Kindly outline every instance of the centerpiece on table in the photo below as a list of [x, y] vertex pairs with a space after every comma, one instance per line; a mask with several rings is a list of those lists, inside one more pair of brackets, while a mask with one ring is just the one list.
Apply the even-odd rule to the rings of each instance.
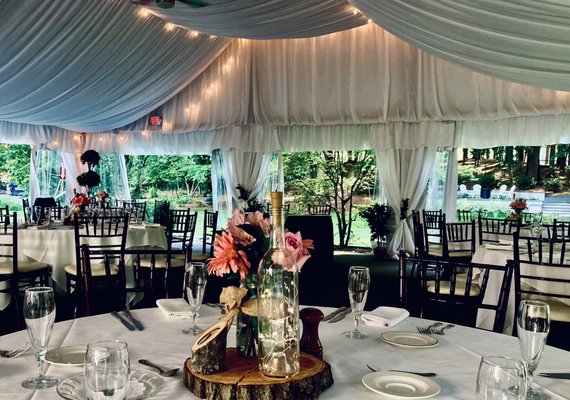
[[80, 160], [82, 164], [87, 165], [88, 171], [85, 172], [76, 177], [78, 185], [85, 188], [85, 190], [81, 192], [77, 192], [75, 188], [73, 190], [74, 197], [72, 198], [70, 211], [68, 213], [64, 218], [64, 224], [69, 224], [79, 216], [84, 214], [87, 206], [91, 204], [90, 194], [92, 189], [100, 184], [100, 175], [93, 170], [99, 164], [100, 157], [99, 153], [94, 150], [86, 150], [81, 156]]
[[528, 210], [527, 201], [525, 198], [517, 198], [510, 203], [509, 206], [513, 211], [509, 217], [514, 218], [521, 219], [523, 210]]
[[108, 207], [109, 198], [109, 194], [105, 191], [99, 191], [96, 196], [97, 202], [100, 207], [104, 208]]
[[[264, 217], [263, 213], [258, 211], [246, 214], [242, 209], [234, 210], [227, 227], [216, 238], [214, 245], [214, 257], [209, 259], [208, 272], [220, 276], [225, 276], [230, 279], [239, 280], [241, 288], [247, 289], [247, 299], [257, 299], [257, 274], [260, 261], [269, 248], [270, 219]], [[245, 357], [257, 357], [258, 329], [257, 314], [248, 310], [256, 310], [257, 307], [245, 307], [238, 312], [236, 327], [236, 346], [240, 354]], [[303, 240], [300, 232], [294, 233], [286, 231], [281, 242], [296, 262], [299, 270], [310, 256], [308, 250], [313, 248], [312, 240]]]

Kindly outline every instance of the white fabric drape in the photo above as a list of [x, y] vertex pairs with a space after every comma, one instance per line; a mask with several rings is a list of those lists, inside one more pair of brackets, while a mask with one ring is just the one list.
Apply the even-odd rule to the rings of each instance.
[[187, 28], [209, 34], [231, 37], [257, 39], [294, 38], [317, 36], [356, 27], [367, 23], [367, 18], [359, 13], [355, 13], [353, 7], [345, 0], [289, 0], [285, 1], [265, 0], [208, 0], [206, 7], [191, 7], [181, 2], [177, 2], [174, 8], [168, 9], [159, 8], [152, 2], [146, 2], [147, 9], [160, 18]]
[[84, 167], [80, 161], [80, 157], [81, 153], [77, 153], [61, 152], [62, 161], [66, 169], [66, 202], [68, 205], [73, 197], [73, 191], [74, 187], [79, 193], [80, 189], [76, 179], [78, 175], [84, 171]]
[[202, 35], [191, 36], [185, 29], [166, 26], [164, 22], [156, 18], [139, 14], [140, 8], [128, 1], [101, 0], [91, 1], [60, 0], [56, 2], [3, 0], [0, 5], [3, 22], [0, 26], [0, 42], [5, 44], [0, 55], [0, 119], [6, 121], [59, 126], [70, 130], [87, 131], [103, 131], [123, 126], [145, 115], [162, 104], [191, 82], [229, 44], [230, 40]]
[[544, 1], [522, 0], [498, 1], [490, 0], [348, 0], [357, 8], [377, 23], [400, 38], [432, 54], [470, 69], [501, 78], [541, 87], [570, 90], [568, 75], [570, 71], [570, 3], [563, 1]]
[[423, 147], [411, 150], [376, 150], [377, 158], [377, 166], [382, 184], [388, 197], [388, 203], [393, 209], [396, 219], [395, 231], [388, 246], [389, 255], [396, 255], [399, 249], [403, 249], [410, 253], [414, 252], [413, 235], [406, 219], [400, 219], [402, 199], [409, 199], [407, 217], [411, 215], [411, 211], [417, 207], [424, 193], [430, 177], [436, 154], [436, 149]]
[[37, 162], [36, 161], [36, 153], [33, 147], [30, 152], [30, 164], [29, 187], [29, 192], [28, 197], [30, 205], [33, 205], [36, 198], [40, 196], [40, 189], [37, 171], [36, 166]]
[[456, 221], [457, 199], [458, 168], [457, 153], [457, 149], [448, 150], [447, 166], [447, 170], [445, 182], [444, 193], [442, 208], [443, 211], [446, 215], [446, 221], [451, 222]]

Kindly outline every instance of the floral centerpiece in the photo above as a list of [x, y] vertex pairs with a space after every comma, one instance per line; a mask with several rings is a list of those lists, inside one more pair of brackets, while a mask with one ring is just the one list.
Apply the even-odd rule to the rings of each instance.
[[96, 196], [97, 200], [97, 201], [101, 207], [106, 207], [109, 199], [109, 194], [105, 191], [99, 191]]
[[[250, 298], [255, 298], [257, 294], [257, 272], [259, 264], [269, 245], [270, 219], [264, 217], [263, 213], [258, 211], [246, 214], [243, 210], [234, 210], [232, 216], [228, 221], [228, 225], [216, 239], [214, 243], [214, 256], [208, 260], [208, 273], [233, 279], [239, 280], [241, 286], [248, 289]], [[257, 318], [249, 318], [242, 314], [238, 314], [236, 344], [239, 352], [245, 357], [256, 357], [255, 345], [257, 341]], [[309, 250], [313, 248], [313, 240], [303, 239], [300, 232], [294, 233], [286, 231], [281, 244], [292, 256], [300, 272], [303, 265], [310, 257]]]
[[74, 221], [77, 217], [82, 215], [85, 211], [86, 207], [91, 204], [91, 200], [83, 193], [76, 193], [71, 202], [71, 207], [68, 213], [64, 218], [64, 224], [69, 224]]
[[528, 209], [527, 202], [528, 201], [524, 198], [517, 198], [510, 203], [509, 206], [515, 212], [511, 215], [519, 215], [523, 212], [521, 211]]

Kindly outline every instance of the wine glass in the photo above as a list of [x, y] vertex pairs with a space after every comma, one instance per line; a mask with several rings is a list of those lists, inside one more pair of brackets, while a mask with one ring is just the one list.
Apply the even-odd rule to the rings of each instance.
[[43, 211], [44, 213], [44, 225], [49, 226], [50, 226], [52, 221], [51, 219], [52, 215], [51, 211], [51, 207], [44, 207]]
[[34, 221], [38, 224], [40, 224], [42, 211], [42, 207], [40, 206], [34, 206], [34, 213], [33, 217]]
[[526, 383], [527, 375], [525, 366], [523, 361], [499, 356], [483, 356], [480, 362], [477, 378], [476, 393], [477, 400], [493, 400], [497, 399], [510, 400], [520, 400], [525, 399], [526, 393]]
[[59, 379], [55, 377], [50, 377], [45, 375], [45, 356], [52, 331], [55, 318], [55, 302], [53, 289], [49, 287], [32, 287], [25, 290], [23, 308], [25, 321], [30, 343], [34, 352], [38, 369], [38, 376], [22, 381], [22, 386], [27, 389], [35, 390], [53, 387], [58, 384]]
[[367, 297], [370, 282], [369, 267], [355, 266], [351, 266], [349, 271], [348, 280], [348, 290], [350, 303], [355, 326], [355, 329], [344, 333], [346, 337], [354, 339], [362, 339], [367, 337], [368, 335], [359, 331], [359, 324], [361, 316]]
[[197, 334], [201, 329], [197, 326], [196, 321], [199, 315], [198, 311], [199, 311], [205, 291], [207, 280], [207, 270], [205, 262], [187, 262], [185, 267], [184, 284], [184, 291], [186, 299], [190, 306], [192, 314], [193, 326], [182, 331], [185, 334]]
[[519, 307], [517, 318], [517, 329], [520, 348], [527, 372], [527, 399], [540, 400], [549, 399], [549, 396], [542, 392], [534, 390], [531, 387], [534, 372], [536, 369], [540, 360], [545, 346], [550, 327], [550, 309], [548, 304], [543, 302], [531, 300], [523, 300]]

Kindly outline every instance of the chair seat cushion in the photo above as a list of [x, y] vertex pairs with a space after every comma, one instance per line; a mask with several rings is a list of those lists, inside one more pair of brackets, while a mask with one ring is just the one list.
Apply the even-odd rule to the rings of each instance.
[[[18, 271], [24, 273], [39, 271], [43, 269], [49, 268], [49, 264], [33, 261], [18, 261]], [[12, 261], [4, 261], [0, 263], [0, 275], [8, 275], [12, 274], [13, 270], [13, 266]]]
[[[465, 295], [466, 287], [466, 282], [463, 280], [456, 280], [455, 289], [454, 295], [461, 296]], [[439, 288], [439, 294], [450, 294], [451, 290], [451, 281], [441, 281]], [[470, 287], [468, 296], [478, 296], [480, 293], [480, 287], [472, 282]], [[427, 284], [427, 291], [431, 293], [436, 293], [436, 286], [435, 281], [428, 281]]]
[[[102, 276], [106, 275], [105, 267], [105, 263], [92, 263], [91, 268], [92, 276], [96, 277], [98, 276]], [[71, 264], [65, 267], [64, 269], [67, 274], [73, 275], [77, 274], [76, 266]], [[119, 269], [118, 265], [114, 264], [110, 264], [110, 271], [111, 275], [116, 275], [119, 273]]]
[[[184, 257], [181, 259], [173, 257], [171, 259], [171, 268], [177, 268], [184, 267], [185, 263]], [[154, 268], [166, 268], [166, 257], [162, 256], [155, 258], [155, 263]], [[140, 267], [145, 268], [151, 268], [151, 257], [145, 258], [140, 258]]]
[[192, 261], [206, 261], [210, 258], [211, 258], [209, 254], [203, 253], [195, 253], [193, 252], [191, 257]]

